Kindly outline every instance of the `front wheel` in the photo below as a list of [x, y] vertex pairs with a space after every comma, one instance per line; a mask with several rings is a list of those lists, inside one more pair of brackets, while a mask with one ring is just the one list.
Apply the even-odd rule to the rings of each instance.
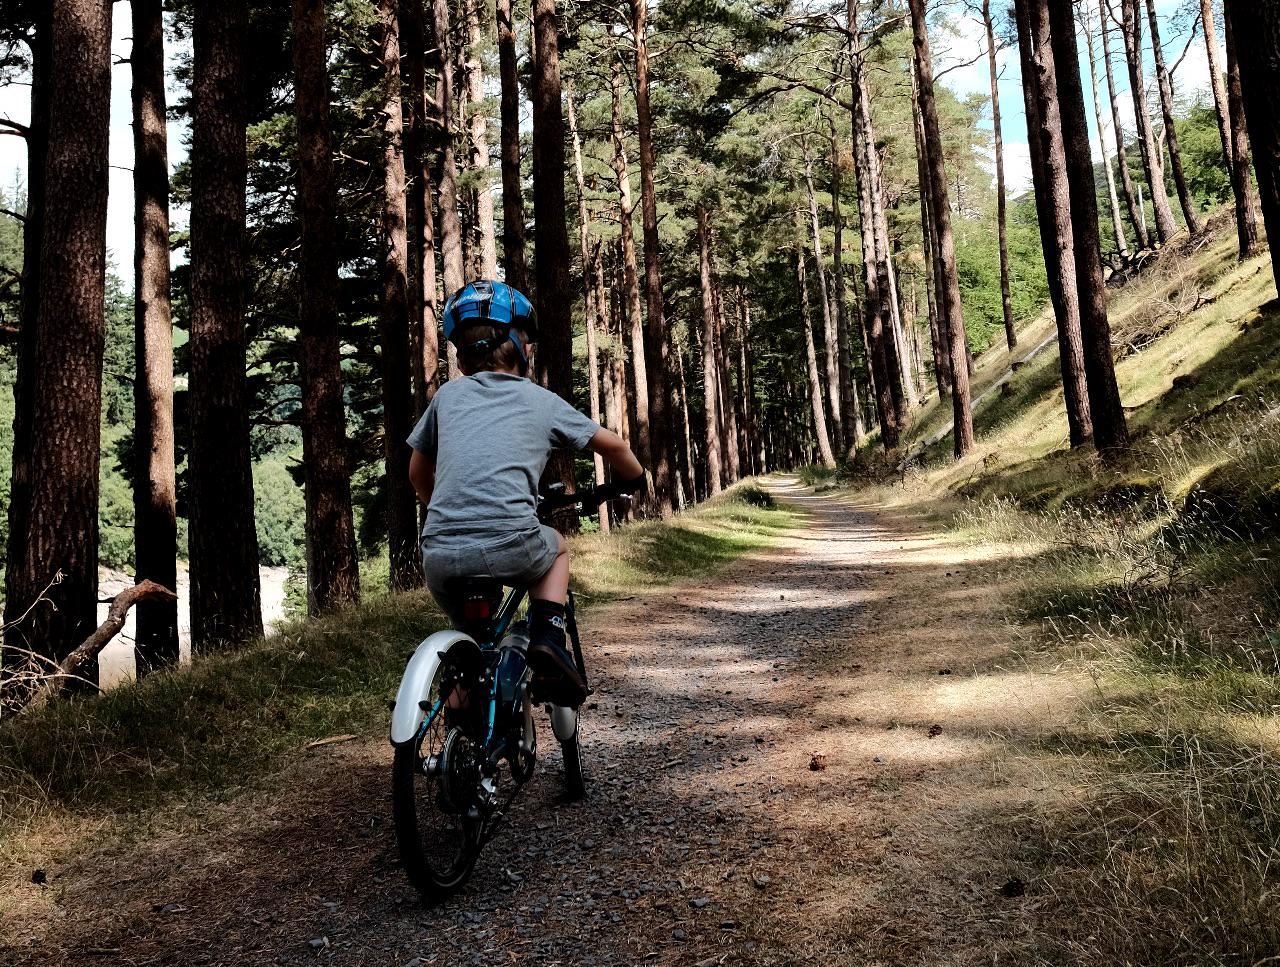
[[430, 689], [427, 719], [414, 739], [396, 746], [392, 769], [392, 798], [394, 825], [401, 863], [410, 881], [427, 903], [436, 903], [455, 893], [467, 880], [479, 851], [483, 822], [475, 797], [480, 777], [474, 745], [453, 719], [467, 717], [448, 708], [459, 684], [443, 665]]
[[571, 801], [581, 800], [585, 795], [585, 785], [582, 768], [580, 737], [579, 729], [575, 729], [572, 737], [560, 743], [563, 757], [564, 769], [565, 797]]

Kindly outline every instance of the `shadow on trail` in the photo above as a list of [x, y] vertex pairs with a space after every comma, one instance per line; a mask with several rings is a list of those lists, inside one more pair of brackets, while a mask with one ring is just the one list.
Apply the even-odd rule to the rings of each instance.
[[333, 747], [302, 760], [280, 777], [279, 792], [214, 810], [200, 836], [161, 835], [116, 857], [97, 854], [64, 869], [61, 902], [70, 914], [29, 962], [102, 962], [97, 950], [130, 964], [330, 963], [335, 964], [791, 964], [817, 957], [899, 964], [993, 959], [1024, 947], [1033, 905], [998, 893], [1021, 868], [1014, 831], [1028, 792], [992, 772], [993, 736], [1040, 728], [1035, 712], [1070, 698], [1027, 669], [1000, 667], [1012, 644], [1006, 628], [991, 628], [991, 596], [999, 587], [993, 565], [912, 532], [910, 523], [784, 484], [775, 492], [809, 514], [803, 530], [703, 581], [592, 612], [583, 633], [597, 688], [583, 726], [589, 799], [572, 805], [559, 801], [560, 761], [545, 720], [539, 720], [541, 766], [460, 896], [440, 909], [423, 909], [398, 870], [389, 817], [390, 749], [378, 742]]

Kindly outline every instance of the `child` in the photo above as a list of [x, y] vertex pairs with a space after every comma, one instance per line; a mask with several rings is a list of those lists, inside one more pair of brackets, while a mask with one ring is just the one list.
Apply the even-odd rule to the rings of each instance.
[[483, 575], [529, 589], [530, 644], [528, 656], [539, 700], [576, 708], [586, 697], [585, 684], [565, 646], [564, 616], [569, 574], [568, 550], [560, 534], [536, 520], [537, 486], [552, 449], [570, 447], [600, 453], [632, 492], [644, 487], [644, 470], [623, 440], [573, 408], [559, 396], [526, 379], [530, 344], [537, 336], [536, 318], [527, 297], [498, 281], [476, 281], [453, 295], [443, 310], [445, 338], [455, 344], [464, 378], [451, 380], [438, 391], [408, 440], [413, 449], [408, 475], [428, 512], [420, 546], [428, 587], [446, 612], [455, 616], [458, 603], [450, 600], [444, 587], [449, 578]]

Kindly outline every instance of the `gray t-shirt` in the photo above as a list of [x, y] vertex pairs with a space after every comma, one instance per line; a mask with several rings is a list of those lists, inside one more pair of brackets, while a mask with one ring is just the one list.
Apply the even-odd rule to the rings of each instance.
[[583, 449], [601, 427], [556, 394], [524, 378], [509, 373], [485, 372], [448, 381], [441, 387], [409, 437], [408, 444], [436, 462], [435, 484], [422, 537], [453, 544], [458, 537], [473, 540], [537, 528], [536, 497], [538, 484], [551, 450], [561, 448]]

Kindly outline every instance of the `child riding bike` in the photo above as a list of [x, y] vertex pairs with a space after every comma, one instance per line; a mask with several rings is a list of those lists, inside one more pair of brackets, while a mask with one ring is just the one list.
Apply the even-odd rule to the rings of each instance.
[[476, 281], [450, 297], [442, 314], [445, 338], [456, 345], [463, 377], [442, 385], [407, 441], [413, 448], [408, 476], [427, 510], [421, 543], [423, 569], [433, 596], [456, 623], [462, 620], [461, 603], [447, 592], [453, 578], [485, 575], [509, 585], [529, 587], [529, 663], [538, 700], [575, 708], [586, 699], [586, 686], [565, 646], [565, 610], [569, 577], [568, 548], [558, 531], [537, 522], [537, 486], [552, 449], [569, 447], [601, 454], [622, 481], [616, 490], [633, 493], [645, 487], [644, 469], [621, 437], [590, 419], [557, 395], [527, 379], [530, 345], [538, 337], [534, 306], [522, 293], [499, 281]]

